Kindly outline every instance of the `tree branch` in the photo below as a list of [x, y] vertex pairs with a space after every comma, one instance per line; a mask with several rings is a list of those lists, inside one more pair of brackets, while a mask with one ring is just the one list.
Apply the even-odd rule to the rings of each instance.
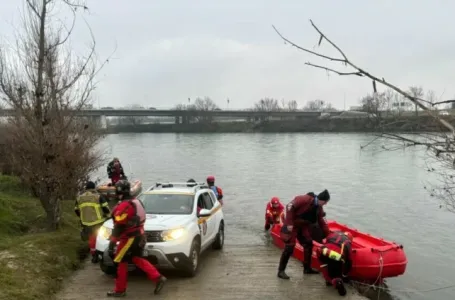
[[320, 36], [318, 42], [319, 47], [324, 40], [327, 42], [340, 53], [343, 58], [337, 58], [324, 55], [301, 46], [293, 42], [280, 33], [274, 25], [273, 28], [283, 41], [300, 50], [321, 58], [331, 61], [341, 62], [346, 66], [350, 66], [357, 71], [351, 72], [341, 72], [322, 66], [309, 63], [306, 63], [307, 65], [328, 71], [340, 75], [355, 75], [361, 77], [367, 77], [373, 80], [374, 88], [377, 82], [392, 89], [402, 95], [424, 111], [430, 116], [440, 123], [451, 132], [455, 135], [455, 128], [445, 120], [438, 117], [429, 107], [425, 106], [422, 102], [426, 102], [426, 100], [412, 95], [396, 86], [388, 82], [383, 78], [379, 78], [364, 70], [356, 65], [348, 59], [347, 55], [318, 28], [310, 18], [310, 22], [312, 26]]

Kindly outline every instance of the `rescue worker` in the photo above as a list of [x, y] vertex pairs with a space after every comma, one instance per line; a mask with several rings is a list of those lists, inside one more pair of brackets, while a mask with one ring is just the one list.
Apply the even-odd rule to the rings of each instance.
[[329, 234], [326, 238], [322, 246], [319, 250], [318, 257], [321, 264], [321, 272], [325, 280], [327, 286], [332, 286], [336, 288], [340, 296], [346, 295], [346, 290], [343, 283], [343, 279], [347, 279], [348, 274], [352, 267], [352, 246], [353, 236], [351, 233], [347, 232], [336, 231]]
[[219, 202], [223, 205], [223, 200], [222, 202], [223, 197], [223, 193], [222, 189], [217, 186], [215, 186], [215, 178], [213, 175], [209, 175], [206, 180], [209, 187], [215, 194]]
[[329, 230], [325, 220], [323, 206], [330, 200], [329, 191], [325, 190], [316, 196], [313, 192], [303, 195], [296, 196], [286, 207], [286, 213], [284, 223], [280, 233], [281, 237], [285, 244], [280, 260], [277, 277], [284, 279], [291, 279], [285, 272], [286, 267], [295, 247], [296, 239], [304, 249], [303, 269], [304, 274], [315, 274], [319, 273], [311, 268], [311, 260], [313, 244], [311, 229], [310, 225], [318, 222], [325, 238], [329, 234]]
[[115, 185], [116, 182], [122, 179], [127, 180], [127, 178], [124, 173], [124, 170], [118, 158], [114, 156], [114, 159], [108, 164], [107, 169], [108, 178], [112, 179], [111, 180], [111, 185]]
[[107, 200], [96, 191], [95, 182], [89, 181], [86, 184], [86, 191], [77, 198], [74, 209], [76, 214], [80, 219], [82, 227], [81, 236], [83, 240], [88, 239], [88, 243], [92, 259], [92, 263], [98, 263], [98, 257], [96, 254], [96, 239], [99, 229], [105, 221], [106, 219], [110, 217], [110, 211]]
[[281, 223], [282, 220], [284, 216], [284, 207], [280, 201], [281, 200], [277, 197], [273, 197], [267, 204], [266, 208], [265, 219], [265, 224], [264, 228], [267, 232], [268, 231], [272, 225]]
[[[158, 295], [167, 279], [159, 273], [153, 265], [145, 259], [141, 257], [143, 252], [146, 241], [144, 234], [144, 225], [146, 218], [145, 210], [141, 202], [130, 195], [130, 183], [125, 180], [120, 180], [115, 185], [117, 194], [120, 200], [120, 202], [112, 212], [114, 225], [108, 249], [109, 253], [117, 267], [117, 276], [115, 282], [115, 289], [107, 293], [107, 297], [126, 297], [128, 270], [128, 263], [133, 263], [140, 269], [145, 272], [150, 280], [156, 283], [154, 293]], [[117, 250], [114, 249], [118, 241]]]

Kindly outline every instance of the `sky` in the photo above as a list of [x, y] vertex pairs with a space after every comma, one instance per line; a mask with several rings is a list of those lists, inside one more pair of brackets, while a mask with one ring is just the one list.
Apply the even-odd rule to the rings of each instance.
[[[310, 18], [333, 41], [344, 50], [350, 60], [360, 67], [404, 89], [410, 86], [421, 86], [426, 90], [434, 90], [440, 99], [452, 98], [455, 94], [455, 27], [453, 23], [454, 1], [433, 0], [367, 1], [363, 0], [329, 1], [288, 0], [284, 1], [252, 0], [211, 1], [207, 0], [133, 0], [127, 1], [87, 0], [89, 12], [77, 17], [77, 29], [71, 39], [71, 46], [79, 53], [86, 53], [90, 38], [85, 21], [89, 24], [96, 38], [98, 57], [111, 59], [99, 74], [99, 82], [94, 98], [94, 105], [121, 107], [137, 105], [167, 109], [199, 97], [209, 96], [223, 109], [248, 108], [263, 97], [297, 101], [302, 108], [307, 101], [318, 99], [330, 102], [337, 108], [342, 109], [357, 105], [361, 97], [372, 91], [371, 80], [354, 76], [339, 76], [304, 65], [308, 61], [337, 68], [341, 71], [350, 70], [341, 65], [321, 60], [285, 44], [273, 30], [273, 24], [288, 38], [301, 46], [328, 54], [337, 54], [325, 44], [317, 48], [318, 36], [309, 23]], [[20, 11], [24, 0], [0, 0], [0, 36], [3, 43], [12, 41], [14, 29], [20, 26]], [[62, 18], [69, 13], [56, 11], [54, 16]]]

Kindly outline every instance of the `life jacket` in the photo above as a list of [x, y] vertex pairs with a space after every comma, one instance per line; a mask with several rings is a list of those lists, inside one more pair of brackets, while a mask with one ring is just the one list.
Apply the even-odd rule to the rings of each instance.
[[315, 224], [318, 220], [319, 208], [318, 201], [317, 197], [314, 197], [314, 202], [309, 210], [301, 214], [297, 215], [297, 218], [302, 219], [309, 222]]
[[210, 189], [214, 192], [217, 199], [218, 199], [219, 196], [218, 189], [216, 186], [211, 186]]
[[77, 200], [77, 205], [79, 209], [80, 213], [80, 220], [83, 226], [93, 226], [104, 222], [106, 219], [99, 201], [100, 195], [93, 191], [87, 191], [79, 196]]
[[340, 251], [336, 251], [332, 249], [327, 248], [326, 246], [322, 246], [321, 250], [321, 254], [330, 258], [337, 261], [344, 261], [346, 254], [350, 252], [352, 246], [351, 242], [348, 237], [341, 232], [337, 231], [339, 232], [334, 232], [329, 235], [326, 239], [325, 245], [331, 244], [337, 247]]
[[279, 224], [277, 223], [281, 223], [283, 218], [284, 218], [284, 206], [280, 203], [278, 207], [276, 208], [273, 207], [270, 202], [267, 204], [266, 211], [266, 215], [270, 215], [273, 219], [274, 223]]
[[146, 220], [146, 214], [145, 209], [143, 205], [138, 199], [134, 198], [127, 201], [132, 205], [133, 209], [134, 207], [135, 216], [128, 221], [128, 226], [133, 227], [143, 227], [144, 224]]

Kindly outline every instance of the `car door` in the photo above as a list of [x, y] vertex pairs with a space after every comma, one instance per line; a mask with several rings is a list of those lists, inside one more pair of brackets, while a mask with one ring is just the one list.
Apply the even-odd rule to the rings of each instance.
[[206, 237], [207, 241], [209, 241], [213, 239], [215, 229], [216, 225], [216, 216], [213, 214], [214, 210], [214, 204], [209, 194], [209, 192], [204, 192], [202, 195], [205, 207], [205, 209], [211, 210], [212, 214], [210, 217], [206, 218], [206, 224], [207, 228], [206, 233]]
[[[207, 235], [208, 231], [208, 224], [209, 218], [207, 217], [199, 217], [198, 215], [198, 225], [200, 233], [201, 239], [201, 245], [203, 249], [205, 249], [208, 241], [209, 241], [209, 236]], [[203, 194], [202, 192], [198, 197], [197, 204], [197, 210], [202, 209], [207, 209], [206, 206]]]

